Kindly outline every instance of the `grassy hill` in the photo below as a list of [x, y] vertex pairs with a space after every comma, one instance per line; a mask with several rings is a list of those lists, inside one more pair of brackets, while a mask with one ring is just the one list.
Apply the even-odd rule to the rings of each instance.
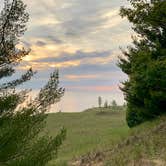
[[166, 166], [166, 116], [164, 115], [153, 121], [147, 122], [130, 130], [129, 135], [125, 141], [123, 141], [118, 144], [112, 149], [111, 150], [106, 152], [105, 155], [104, 161], [104, 165], [113, 166], [117, 165], [118, 166]]
[[63, 125], [67, 130], [67, 136], [66, 140], [61, 148], [59, 152], [58, 158], [49, 163], [49, 166], [55, 165], [62, 166], [66, 163], [74, 158], [78, 158], [83, 155], [87, 154], [88, 152], [101, 150], [107, 148], [107, 147], [115, 144], [127, 136], [129, 129], [126, 124], [125, 119], [125, 111], [112, 111], [109, 109], [104, 109], [100, 110], [96, 108], [79, 113], [63, 113], [49, 114], [47, 122], [47, 128], [50, 134], [55, 136], [57, 132]]
[[113, 166], [124, 166], [128, 165], [135, 166], [152, 166], [156, 164], [156, 163], [160, 166], [165, 166], [166, 156], [166, 115], [154, 121], [143, 124], [133, 129], [129, 129], [125, 121], [125, 111], [122, 111], [122, 109], [120, 106], [119, 109], [115, 111], [108, 109], [102, 109], [94, 108], [81, 113], [63, 113], [49, 114], [47, 122], [47, 129], [51, 135], [56, 135], [60, 127], [64, 126], [67, 130], [67, 136], [66, 140], [61, 148], [59, 152], [58, 158], [51, 161], [48, 165], [51, 166], [79, 165], [83, 166], [90, 165], [100, 166], [104, 165]]

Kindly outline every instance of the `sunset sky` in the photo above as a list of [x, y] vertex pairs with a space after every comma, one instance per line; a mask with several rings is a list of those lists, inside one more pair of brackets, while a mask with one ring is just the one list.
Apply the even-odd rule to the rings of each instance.
[[22, 43], [25, 47], [31, 48], [31, 52], [29, 56], [25, 57], [23, 63], [18, 67], [19, 71], [16, 75], [19, 75], [24, 72], [28, 68], [32, 66], [34, 70], [39, 71], [30, 82], [25, 83], [21, 88], [32, 88], [34, 93], [40, 89], [45, 84], [49, 77], [49, 73], [56, 68], [58, 68], [60, 72], [60, 85], [65, 87], [66, 91], [65, 95], [59, 104], [59, 108], [53, 106], [52, 111], [56, 111], [59, 110], [67, 112], [77, 112], [93, 106], [97, 106], [97, 100], [98, 96], [102, 96], [104, 101], [106, 98], [110, 103], [114, 98], [120, 105], [124, 102], [122, 93], [119, 89], [120, 82], [127, 78], [116, 65], [118, 57], [122, 54], [119, 48], [120, 47], [124, 48], [131, 43], [131, 37], [132, 32], [129, 24], [126, 19], [122, 19], [119, 15], [120, 6], [127, 5], [127, 0], [23, 0], [27, 5], [27, 9], [30, 15], [30, 19], [28, 23], [28, 28], [25, 34], [21, 39]]

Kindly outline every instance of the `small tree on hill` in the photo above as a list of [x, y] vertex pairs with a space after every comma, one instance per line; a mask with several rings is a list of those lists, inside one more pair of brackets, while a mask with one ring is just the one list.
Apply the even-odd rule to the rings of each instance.
[[100, 109], [102, 105], [102, 97], [100, 95], [98, 98], [98, 103]]
[[[45, 114], [48, 107], [52, 104], [58, 102], [64, 93], [64, 89], [59, 87], [59, 81], [58, 72], [56, 71], [52, 73], [48, 82], [40, 91], [36, 98], [33, 100], [26, 106], [22, 105], [26, 100], [28, 91], [26, 90], [17, 91], [15, 90], [18, 86], [31, 79], [31, 78], [35, 73], [31, 68], [19, 78], [12, 81], [2, 83], [0, 86], [0, 165], [5, 166], [5, 165], [12, 166], [44, 166], [54, 156], [56, 156], [58, 148], [61, 144], [65, 137], [65, 131], [63, 128], [56, 137], [44, 135], [44, 131], [40, 134], [44, 127], [45, 121], [47, 115]], [[4, 7], [0, 14], [0, 78], [2, 82], [5, 77], [11, 76], [15, 73], [16, 67], [24, 56], [28, 55], [29, 52], [24, 49], [19, 49], [16, 47], [19, 41], [19, 37], [25, 32], [26, 28], [26, 24], [28, 20], [28, 14], [25, 9], [27, 8], [21, 0], [4, 0]], [[18, 107], [19, 105], [23, 106]]]
[[104, 104], [104, 107], [107, 108], [108, 108], [108, 101], [106, 100]]
[[111, 102], [111, 106], [115, 109], [117, 108], [117, 105], [116, 100], [114, 100]]

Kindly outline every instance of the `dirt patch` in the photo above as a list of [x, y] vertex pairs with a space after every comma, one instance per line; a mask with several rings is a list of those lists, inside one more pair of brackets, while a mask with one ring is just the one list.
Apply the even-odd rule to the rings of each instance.
[[73, 162], [70, 162], [69, 165], [72, 166], [101, 166], [105, 165], [103, 164], [104, 154], [105, 153], [100, 152], [96, 152], [98, 153], [90, 153], [86, 155], [81, 157], [80, 159]]

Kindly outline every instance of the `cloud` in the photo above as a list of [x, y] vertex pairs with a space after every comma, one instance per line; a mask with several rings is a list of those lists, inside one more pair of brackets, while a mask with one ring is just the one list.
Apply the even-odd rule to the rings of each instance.
[[[96, 65], [100, 66], [101, 65], [112, 64], [110, 63], [115, 62], [118, 56], [119, 52], [114, 51], [92, 52], [84, 52], [79, 50], [74, 53], [62, 52], [55, 54], [57, 56], [53, 57], [49, 57], [47, 53], [45, 55], [40, 54], [40, 57], [35, 56], [34, 57], [35, 53], [33, 53], [29, 56], [24, 57], [24, 61], [19, 68], [26, 69], [30, 67], [31, 66], [36, 69], [39, 70], [43, 70], [49, 68], [56, 68], [54, 67], [61, 68], [66, 68], [82, 66], [91, 65], [91, 66]], [[47, 46], [49, 45], [45, 46], [45, 43], [41, 42], [38, 42], [39, 47], [49, 47]]]
[[62, 62], [67, 61], [82, 60], [86, 58], [104, 58], [109, 57], [107, 56], [111, 54], [111, 51], [95, 52], [84, 52], [80, 50], [79, 50], [74, 53], [63, 52], [58, 55], [58, 57], [48, 57], [41, 59], [40, 59], [35, 62]]
[[32, 44], [30, 42], [23, 40], [21, 41], [21, 45], [22, 45], [26, 48], [31, 48]]
[[57, 38], [55, 37], [57, 36], [49, 36], [49, 35], [45, 38], [49, 38], [47, 39], [49, 40], [56, 44], [62, 44], [63, 42], [63, 41]]
[[126, 3], [122, 0], [111, 1], [105, 0], [74, 0], [70, 1], [66, 0], [48, 0], [47, 2], [43, 0], [24, 0], [27, 4], [30, 15], [30, 19], [28, 29], [24, 37], [24, 44], [29, 47], [31, 47], [31, 53], [23, 59], [24, 63], [18, 68], [24, 70], [31, 66], [38, 70], [44, 71], [48, 68], [53, 68], [57, 67], [71, 71], [77, 72], [77, 68], [80, 73], [86, 70], [87, 72], [91, 71], [106, 70], [110, 69], [109, 65], [112, 66], [112, 62], [116, 61], [119, 54], [119, 46], [125, 47], [129, 43], [130, 33], [129, 25], [126, 20], [120, 18], [119, 13], [119, 8]]
[[[104, 80], [106, 81], [107, 80], [111, 81], [118, 80], [118, 81], [122, 79], [125, 79], [126, 77], [122, 72], [117, 70], [118, 71], [108, 71], [110, 72], [100, 71], [100, 73], [98, 69], [96, 72], [92, 72], [88, 74], [67, 74], [63, 76], [64, 79], [72, 81], [76, 81], [91, 80], [99, 81]], [[105, 76], [104, 78], [102, 77]]]
[[[88, 49], [92, 47], [96, 47], [96, 49], [100, 50], [104, 50], [108, 49], [109, 45], [108, 44], [112, 42], [111, 38], [113, 38], [117, 33], [120, 34], [123, 32], [118, 28], [120, 27], [124, 29], [128, 35], [128, 30], [129, 26], [126, 20], [122, 19], [119, 15], [119, 7], [127, 3], [122, 0], [116, 0], [111, 1], [105, 0], [93, 0], [89, 1], [85, 0], [74, 0], [70, 1], [66, 0], [48, 0], [47, 2], [43, 0], [35, 0], [37, 1], [29, 0], [25, 0], [28, 5], [29, 10], [31, 18], [30, 21], [29, 30], [26, 34], [27, 38], [30, 35], [38, 38], [49, 39], [57, 44], [67, 43], [79, 46], [79, 49]], [[101, 43], [104, 43], [102, 47]]]
[[66, 87], [68, 88], [72, 91], [87, 91], [90, 92], [88, 91], [102, 92], [106, 92], [119, 91], [119, 89], [117, 85], [113, 85], [111, 86], [70, 86]]
[[[37, 89], [48, 79], [49, 72], [54, 70], [56, 68], [60, 68], [60, 79], [61, 83], [69, 92], [73, 91], [74, 100], [73, 105], [79, 106], [81, 102], [80, 99], [84, 92], [86, 97], [83, 105], [88, 107], [87, 102], [91, 107], [92, 99], [94, 104], [98, 95], [107, 93], [112, 95], [117, 94], [116, 98], [122, 101], [123, 96], [122, 95], [118, 88], [119, 82], [125, 80], [127, 77], [121, 71], [116, 64], [117, 62], [117, 57], [122, 54], [119, 50], [120, 46], [124, 48], [131, 43], [130, 37], [132, 32], [129, 24], [126, 19], [122, 19], [119, 15], [120, 6], [126, 5], [128, 3], [123, 0], [48, 0], [24, 0], [28, 7], [28, 11], [30, 14], [30, 20], [28, 24], [28, 29], [22, 39], [24, 45], [32, 50], [30, 54], [24, 58], [22, 63], [18, 66], [20, 72], [30, 67], [32, 67], [40, 73], [31, 81], [30, 85]], [[66, 101], [69, 101], [71, 96], [67, 96]]]
[[80, 61], [78, 60], [74, 60], [76, 61], [69, 61], [56, 63], [54, 62], [41, 62], [43, 63], [37, 62], [27, 62], [23, 63], [17, 67], [17, 69], [22, 70], [26, 70], [32, 67], [34, 70], [39, 70], [37, 71], [41, 70], [45, 70], [49, 68], [55, 68], [53, 69], [58, 68], [62, 68], [75, 67], [80, 65]]
[[63, 78], [66, 78], [68, 80], [77, 80], [88, 79], [92, 79], [96, 78], [94, 79], [99, 78], [99, 75], [95, 74], [88, 74], [86, 75], [67, 75]]
[[47, 45], [48, 44], [42, 41], [38, 41], [37, 40], [36, 45], [40, 47]]

